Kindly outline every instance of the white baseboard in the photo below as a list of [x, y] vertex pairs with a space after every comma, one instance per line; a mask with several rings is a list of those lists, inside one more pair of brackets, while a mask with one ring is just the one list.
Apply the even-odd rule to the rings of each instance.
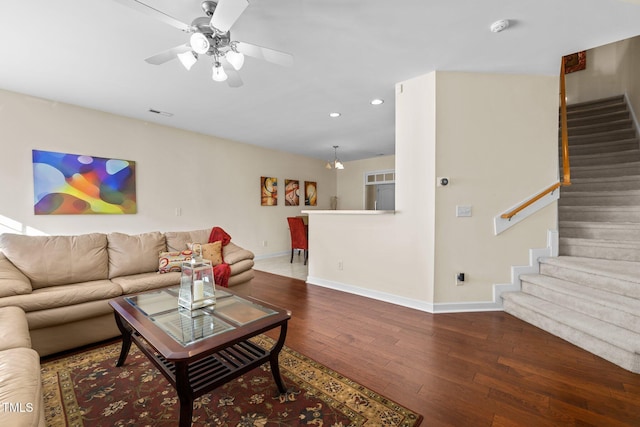
[[480, 301], [444, 303], [431, 303], [364, 288], [311, 276], [308, 276], [306, 282], [309, 284], [324, 287], [386, 302], [434, 314], [443, 313], [501, 311], [503, 310], [501, 294], [504, 292], [521, 290], [521, 282], [519, 278], [521, 274], [534, 274], [539, 273], [539, 264], [538, 259], [542, 257], [557, 256], [558, 250], [558, 232], [554, 230], [547, 230], [547, 248], [531, 249], [529, 253], [529, 265], [521, 266], [512, 266], [511, 271], [511, 283], [493, 285], [493, 301]]
[[290, 255], [291, 251], [283, 251], [285, 252], [269, 253], [271, 254], [256, 255], [253, 260], [258, 260], [267, 259], [288, 255]]
[[311, 276], [308, 276], [306, 282], [309, 284], [337, 290], [378, 300], [422, 311], [433, 313], [433, 304], [425, 302], [378, 291], [363, 288], [343, 283], [328, 280]]

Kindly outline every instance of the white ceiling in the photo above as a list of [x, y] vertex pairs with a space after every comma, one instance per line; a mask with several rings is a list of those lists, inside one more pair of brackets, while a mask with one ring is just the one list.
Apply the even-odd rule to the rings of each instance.
[[[436, 70], [556, 75], [563, 55], [640, 35], [640, 7], [637, 0], [254, 0], [232, 28], [232, 39], [253, 43], [294, 54], [295, 64], [289, 69], [248, 57], [240, 73], [245, 85], [236, 89], [212, 81], [210, 61], [201, 59], [189, 72], [176, 60], [157, 66], [147, 64], [143, 59], [188, 40], [188, 35], [158, 20], [110, 0], [1, 0], [0, 13], [0, 88], [238, 141], [324, 159], [333, 158], [333, 145], [339, 145], [339, 156], [343, 162], [394, 153], [394, 83]], [[189, 24], [197, 16], [203, 16], [199, 0], [146, 0], [147, 4]], [[509, 19], [512, 27], [501, 33], [490, 33], [489, 26], [498, 19]], [[172, 117], [158, 116], [148, 112], [149, 108], [174, 113]], [[386, 103], [375, 108], [368, 103], [372, 98], [383, 98]], [[332, 120], [327, 113], [340, 111], [343, 116]]]

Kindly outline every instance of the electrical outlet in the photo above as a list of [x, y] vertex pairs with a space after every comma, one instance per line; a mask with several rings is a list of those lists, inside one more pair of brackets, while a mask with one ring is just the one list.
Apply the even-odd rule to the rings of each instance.
[[264, 239], [261, 243], [262, 247], [266, 247], [268, 246], [268, 242], [265, 240]]
[[338, 265], [337, 266], [338, 270], [342, 271], [343, 269], [343, 261], [339, 260], [341, 261], [338, 261]]
[[182, 214], [182, 209], [178, 207], [176, 208], [175, 209], [175, 216], [181, 216]]
[[464, 284], [465, 280], [465, 273], [456, 273], [455, 279], [456, 283], [456, 286], [461, 286]]

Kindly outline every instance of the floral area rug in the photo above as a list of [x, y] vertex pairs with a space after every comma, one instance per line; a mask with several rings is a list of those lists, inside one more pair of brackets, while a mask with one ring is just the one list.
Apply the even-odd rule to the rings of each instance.
[[[297, 426], [308, 425], [320, 427], [373, 426], [392, 426], [411, 427], [420, 425], [422, 417], [285, 346], [279, 355], [281, 372], [288, 391], [284, 394], [279, 394], [267, 363], [194, 401], [193, 426]], [[118, 342], [59, 359], [43, 362], [41, 369], [47, 426], [178, 426], [179, 404], [176, 392], [145, 355], [132, 345], [125, 365], [119, 368], [115, 366], [122, 344]], [[274, 341], [262, 335], [253, 339], [258, 344], [270, 349]]]

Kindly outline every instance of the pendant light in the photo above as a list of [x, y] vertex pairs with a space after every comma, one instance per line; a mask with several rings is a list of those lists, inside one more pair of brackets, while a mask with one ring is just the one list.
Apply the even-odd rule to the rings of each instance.
[[335, 145], [333, 146], [334, 150], [334, 160], [333, 162], [329, 162], [324, 166], [328, 169], [335, 169], [340, 170], [344, 169], [344, 165], [337, 157], [337, 148], [339, 148], [339, 146]]

